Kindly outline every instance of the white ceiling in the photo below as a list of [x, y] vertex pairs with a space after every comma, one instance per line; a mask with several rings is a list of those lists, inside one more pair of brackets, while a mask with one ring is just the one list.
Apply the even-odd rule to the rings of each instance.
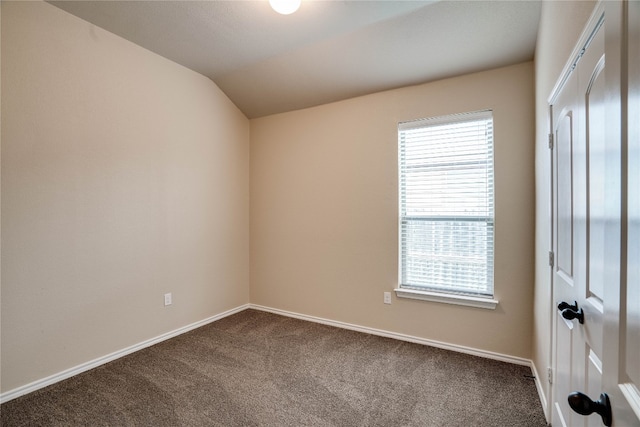
[[249, 118], [253, 118], [317, 105], [375, 92], [503, 66], [533, 59], [541, 5], [540, 0], [522, 0], [422, 1], [304, 0], [298, 12], [285, 16], [272, 11], [267, 0], [203, 1], [49, 1], [54, 5], [94, 24], [211, 78]]

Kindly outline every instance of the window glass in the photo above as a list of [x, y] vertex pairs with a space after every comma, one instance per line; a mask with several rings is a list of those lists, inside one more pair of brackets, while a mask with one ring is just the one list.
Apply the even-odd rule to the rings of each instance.
[[403, 123], [399, 124], [400, 220], [400, 288], [493, 297], [494, 200], [493, 135], [493, 122], [491, 110]]

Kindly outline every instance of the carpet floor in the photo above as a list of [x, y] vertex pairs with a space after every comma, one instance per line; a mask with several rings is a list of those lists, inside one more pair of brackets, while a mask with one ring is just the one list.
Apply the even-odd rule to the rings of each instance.
[[530, 368], [299, 320], [254, 310], [246, 310], [1, 405], [0, 418], [2, 426], [343, 426], [501, 426], [547, 426]]

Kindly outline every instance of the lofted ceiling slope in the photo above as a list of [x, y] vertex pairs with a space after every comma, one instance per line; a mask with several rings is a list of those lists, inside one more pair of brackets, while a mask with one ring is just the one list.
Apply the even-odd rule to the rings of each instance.
[[300, 11], [284, 17], [271, 10], [267, 0], [203, 1], [135, 1], [78, 1], [49, 1], [53, 5], [206, 76], [212, 79], [249, 118], [254, 118], [313, 106], [376, 92], [517, 63], [533, 59], [541, 5], [539, 0], [405, 1], [325, 0], [303, 0]]

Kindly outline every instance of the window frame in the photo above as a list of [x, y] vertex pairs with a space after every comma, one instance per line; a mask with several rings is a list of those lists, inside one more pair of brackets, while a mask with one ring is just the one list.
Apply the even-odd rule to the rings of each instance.
[[[490, 151], [491, 159], [491, 172], [494, 177], [490, 184], [493, 200], [493, 207], [490, 216], [482, 215], [475, 217], [470, 216], [464, 217], [452, 215], [421, 215], [416, 221], [428, 220], [428, 217], [432, 217], [432, 223], [438, 221], [463, 222], [471, 223], [480, 220], [486, 224], [491, 223], [492, 230], [491, 247], [490, 278], [489, 276], [491, 293], [484, 293], [455, 290], [446, 287], [403, 284], [404, 262], [403, 254], [405, 256], [403, 233], [403, 221], [413, 216], [409, 215], [403, 216], [403, 171], [404, 173], [402, 154], [403, 145], [401, 136], [403, 131], [430, 128], [445, 125], [452, 125], [490, 119], [492, 128], [494, 119], [492, 109], [473, 112], [441, 116], [399, 123], [397, 131], [398, 141], [398, 205], [399, 209], [398, 216], [399, 220], [398, 227], [399, 233], [398, 240], [399, 244], [398, 257], [398, 285], [395, 292], [398, 297], [416, 299], [491, 309], [495, 309], [499, 302], [494, 298], [495, 294], [494, 283], [495, 275], [494, 270], [495, 254], [495, 164], [495, 138], [492, 131]], [[453, 167], [464, 162], [452, 163]], [[426, 164], [424, 169], [428, 170], [430, 166]], [[464, 170], [458, 168], [454, 170]]]

